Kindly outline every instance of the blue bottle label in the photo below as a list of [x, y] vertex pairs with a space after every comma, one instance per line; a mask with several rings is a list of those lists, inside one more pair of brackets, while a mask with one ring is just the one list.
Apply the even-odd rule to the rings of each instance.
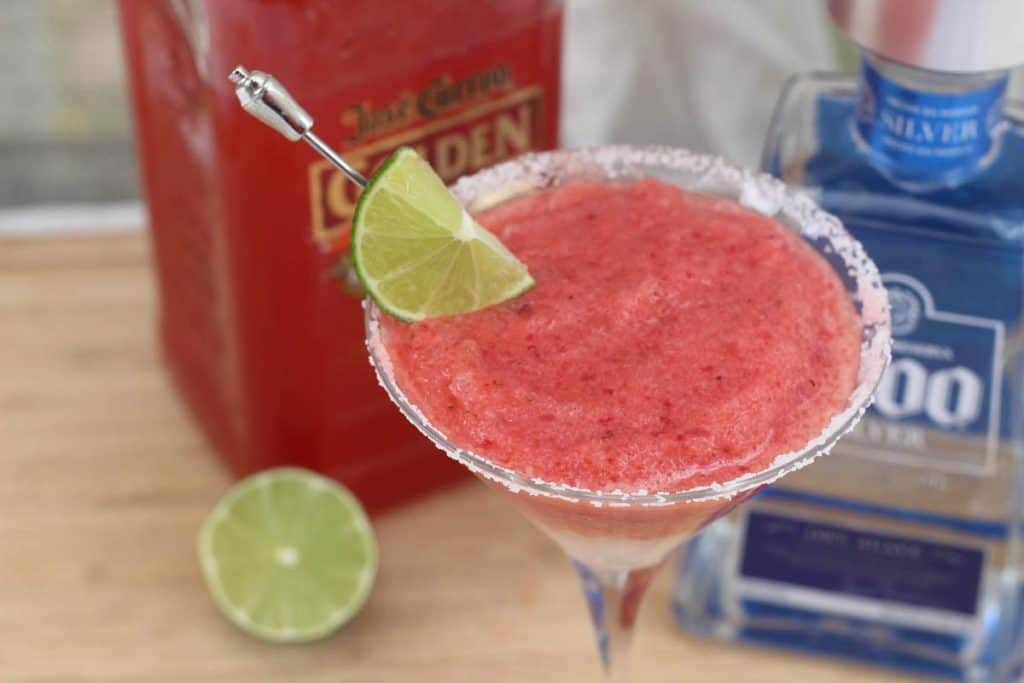
[[834, 611], [862, 617], [923, 626], [925, 621], [942, 630], [953, 630], [971, 620], [977, 613], [980, 581], [985, 563], [985, 552], [980, 549], [873, 532], [755, 510], [746, 514], [746, 538], [739, 561], [743, 595], [755, 598], [762, 592], [776, 603], [785, 592], [787, 605], [800, 605], [803, 601], [818, 608], [825, 604], [833, 604]]
[[977, 166], [993, 146], [992, 130], [1001, 118], [1002, 103], [1009, 79], [1003, 78], [972, 91], [955, 93], [925, 92], [910, 89], [886, 77], [866, 58], [861, 61], [861, 94], [856, 113], [856, 126], [860, 137], [879, 166], [896, 169], [905, 176], [940, 177], [948, 172]]
[[[892, 306], [893, 326], [893, 359], [877, 390], [875, 403], [841, 448], [841, 452], [907, 465], [916, 465], [954, 473], [988, 477], [995, 472], [1001, 435], [1007, 431], [1003, 422], [1004, 409], [1003, 364], [1006, 326], [1002, 320], [943, 309], [925, 282], [906, 272], [888, 272], [883, 275]], [[889, 240], [886, 261], [895, 262], [900, 254], [896, 240]], [[941, 295], [951, 287], [963, 287], [960, 282], [939, 278]], [[992, 258], [987, 268], [995, 268], [998, 262]]]

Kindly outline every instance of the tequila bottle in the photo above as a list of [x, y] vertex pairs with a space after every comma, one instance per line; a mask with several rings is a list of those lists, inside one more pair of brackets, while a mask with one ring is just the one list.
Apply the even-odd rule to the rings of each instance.
[[862, 48], [859, 75], [809, 74], [792, 79], [781, 98], [764, 148], [763, 169], [810, 193], [861, 240], [882, 271], [893, 309], [893, 361], [863, 422], [826, 457], [761, 494], [752, 504], [698, 536], [681, 563], [675, 612], [683, 627], [702, 634], [840, 655], [968, 681], [999, 683], [1017, 680], [1024, 665], [1021, 534], [1024, 518], [1020, 350], [1024, 301], [1024, 106], [1005, 97], [1011, 67], [1024, 61], [1024, 2], [995, 0], [912, 2], [849, 0], [829, 4], [834, 21]]

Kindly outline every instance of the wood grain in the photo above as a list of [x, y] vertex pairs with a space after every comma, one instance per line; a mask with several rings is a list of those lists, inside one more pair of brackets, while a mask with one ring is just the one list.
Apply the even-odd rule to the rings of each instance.
[[[154, 291], [144, 239], [131, 236], [0, 240], [0, 681], [19, 683], [393, 682], [599, 681], [600, 675], [582, 601], [570, 569], [558, 550], [512, 509], [473, 483], [428, 498], [375, 519], [383, 559], [378, 584], [364, 612], [341, 633], [312, 646], [270, 646], [249, 639], [221, 620], [207, 597], [194, 556], [196, 528], [230, 480], [184, 412], [160, 366], [154, 338]], [[634, 681], [675, 683], [788, 682], [844, 683], [906, 680], [889, 674], [761, 650], [730, 647], [683, 637], [670, 620], [668, 571], [657, 583], [642, 616], [634, 664]]]

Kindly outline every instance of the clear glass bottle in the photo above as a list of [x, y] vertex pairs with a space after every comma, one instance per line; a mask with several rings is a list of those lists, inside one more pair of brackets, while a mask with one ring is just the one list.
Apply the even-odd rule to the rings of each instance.
[[[893, 362], [864, 421], [829, 456], [765, 492], [741, 512], [714, 525], [693, 543], [681, 565], [675, 611], [682, 626], [701, 634], [840, 655], [968, 681], [999, 683], [1017, 680], [1024, 665], [1021, 535], [1024, 519], [1020, 346], [1024, 305], [1024, 105], [1004, 98], [1011, 66], [1024, 60], [1024, 40], [1017, 47], [994, 39], [991, 27], [1024, 26], [1024, 4], [992, 0], [974, 3], [966, 16], [954, 0], [930, 2], [831, 2], [832, 17], [864, 48], [859, 77], [815, 73], [794, 78], [782, 95], [766, 142], [763, 169], [809, 191], [862, 241], [883, 272], [893, 309]], [[978, 53], [979, 36], [999, 44]]]

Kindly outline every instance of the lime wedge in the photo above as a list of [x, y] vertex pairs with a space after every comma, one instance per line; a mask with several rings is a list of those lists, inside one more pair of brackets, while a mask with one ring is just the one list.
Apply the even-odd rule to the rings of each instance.
[[531, 288], [534, 283], [526, 268], [499, 240], [477, 223], [455, 199], [429, 165], [411, 148], [403, 147], [396, 150], [378, 170], [358, 200], [353, 221], [351, 241], [355, 269], [366, 291], [383, 310], [400, 319], [411, 322], [431, 317], [472, 312], [516, 297]]
[[203, 573], [213, 599], [225, 616], [246, 633], [271, 642], [305, 642], [326, 636], [350, 620], [357, 613], [369, 595], [377, 570], [377, 545], [363, 508], [348, 490], [332, 480], [308, 471], [295, 468], [279, 468], [251, 476], [232, 487], [215, 506], [200, 529], [198, 552]]

